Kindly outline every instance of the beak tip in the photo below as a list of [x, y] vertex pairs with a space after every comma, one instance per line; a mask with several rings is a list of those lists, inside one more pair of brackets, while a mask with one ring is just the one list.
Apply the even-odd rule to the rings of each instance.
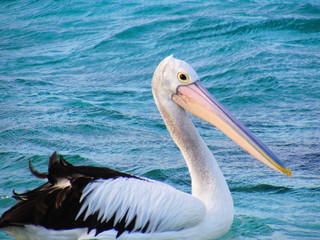
[[284, 173], [289, 177], [293, 176], [292, 175], [291, 170], [287, 168], [285, 170], [284, 168]]

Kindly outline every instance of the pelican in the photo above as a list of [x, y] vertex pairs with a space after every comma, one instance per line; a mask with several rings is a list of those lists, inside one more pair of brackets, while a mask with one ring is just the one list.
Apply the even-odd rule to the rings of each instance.
[[40, 173], [29, 164], [30, 171], [39, 178], [46, 179], [46, 183], [39, 187], [21, 194], [14, 193], [14, 198], [18, 200], [17, 204], [3, 214], [0, 220], [0, 227], [18, 239], [55, 240], [99, 239], [144, 240], [190, 239], [195, 240], [213, 239], [222, 236], [230, 229], [234, 216], [234, 210], [233, 201], [225, 179], [215, 159], [188, 116], [188, 112], [215, 126], [255, 158], [275, 170], [290, 176], [290, 170], [284, 166], [276, 156], [241, 123], [234, 117], [201, 85], [198, 75], [190, 65], [183, 61], [175, 58], [171, 55], [160, 62], [154, 73], [152, 83], [152, 92], [159, 111], [171, 136], [183, 155], [191, 176], [192, 194], [182, 192], [168, 185], [149, 179], [132, 175], [107, 168], [84, 166], [75, 166], [65, 161], [61, 155], [54, 153], [49, 159], [48, 173]]

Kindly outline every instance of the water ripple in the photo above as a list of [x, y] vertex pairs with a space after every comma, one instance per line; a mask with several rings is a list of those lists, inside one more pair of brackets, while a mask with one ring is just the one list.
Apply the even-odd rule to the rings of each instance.
[[[318, 219], [319, 179], [319, 118], [320, 17], [320, 5], [315, 1], [203, 1], [193, 2], [167, 0], [160, 3], [152, 1], [116, 2], [99, 0], [78, 2], [72, 1], [25, 0], [0, 2], [0, 141], [0, 186], [0, 212], [4, 211], [15, 202], [10, 199], [12, 188], [20, 192], [41, 184], [33, 179], [27, 168], [27, 161], [31, 159], [39, 170], [46, 172], [48, 157], [53, 151], [59, 150], [72, 164], [106, 166], [162, 181], [190, 193], [190, 177], [181, 154], [171, 139], [154, 103], [151, 92], [151, 78], [156, 65], [165, 57], [172, 54], [191, 63], [210, 92], [277, 154], [292, 169], [293, 177], [287, 179], [257, 162], [208, 124], [193, 117], [197, 127], [217, 159], [231, 189], [235, 203], [235, 221], [230, 232], [223, 239], [315, 239], [320, 235]], [[0, 239], [12, 239], [0, 231]]]

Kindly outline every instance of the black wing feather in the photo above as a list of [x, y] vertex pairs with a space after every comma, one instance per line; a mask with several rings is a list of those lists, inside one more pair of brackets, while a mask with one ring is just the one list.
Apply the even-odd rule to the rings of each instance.
[[[117, 238], [125, 231], [131, 232], [135, 225], [135, 217], [126, 228], [125, 216], [119, 222], [115, 223], [115, 215], [107, 222], [102, 222], [98, 221], [98, 211], [85, 220], [80, 216], [76, 221], [76, 217], [82, 205], [80, 201], [83, 190], [87, 184], [97, 179], [114, 179], [119, 177], [130, 178], [140, 178], [108, 168], [84, 166], [75, 166], [66, 161], [62, 156], [54, 152], [50, 157], [48, 169], [48, 173], [41, 173], [35, 170], [29, 162], [30, 171], [38, 178], [47, 178], [48, 182], [35, 189], [20, 194], [14, 193], [13, 197], [18, 200], [17, 204], [3, 214], [0, 220], [0, 228], [11, 226], [40, 225], [49, 229], [53, 229], [57, 230], [79, 228], [88, 228], [88, 233], [92, 230], [96, 230], [96, 235], [106, 230], [113, 229], [118, 231]], [[70, 185], [63, 188], [54, 186], [63, 179], [69, 180]], [[139, 230], [145, 232], [146, 228]]]

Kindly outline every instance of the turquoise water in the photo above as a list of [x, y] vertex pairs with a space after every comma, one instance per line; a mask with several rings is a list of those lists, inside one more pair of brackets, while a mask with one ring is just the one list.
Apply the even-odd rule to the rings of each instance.
[[[320, 1], [314, 1], [162, 1], [82, 1], [25, 0], [23, 1], [0, 1], [0, 214], [16, 202], [11, 198], [12, 190], [22, 192], [43, 183], [29, 173], [27, 166], [29, 159], [40, 171], [45, 171], [49, 155], [54, 151], [58, 151], [74, 164], [105, 166], [163, 181], [185, 191], [190, 192], [190, 179], [184, 161], [167, 132], [153, 101], [150, 88], [151, 78], [156, 65], [165, 57], [171, 54], [190, 63], [196, 70], [208, 90], [275, 152], [292, 171], [293, 177], [289, 178], [275, 172], [256, 161], [213, 127], [195, 118], [194, 122], [219, 163], [231, 189], [235, 204], [235, 220], [229, 233], [220, 239], [320, 239], [320, 111]], [[0, 239], [13, 239], [1, 231]]]

